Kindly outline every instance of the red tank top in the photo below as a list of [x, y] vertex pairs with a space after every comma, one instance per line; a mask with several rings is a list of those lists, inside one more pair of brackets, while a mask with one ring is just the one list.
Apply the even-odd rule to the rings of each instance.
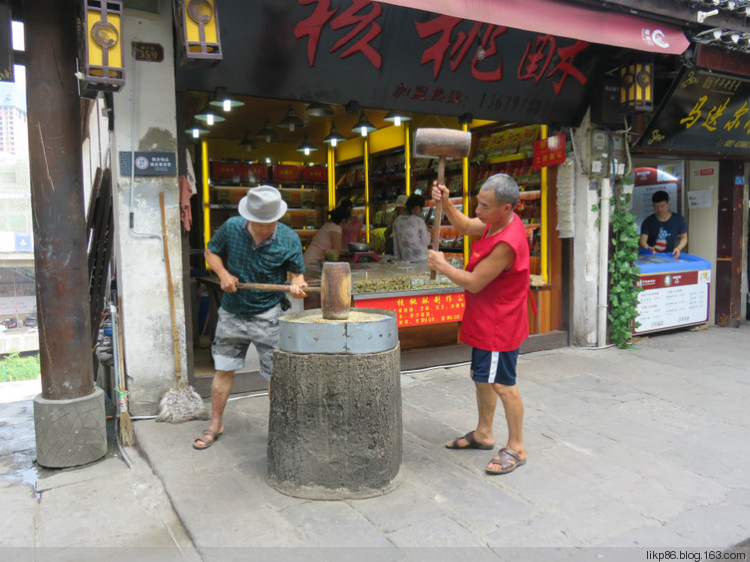
[[461, 342], [486, 351], [512, 351], [519, 348], [521, 344], [529, 335], [527, 302], [527, 295], [529, 291], [529, 252], [528, 241], [523, 223], [515, 213], [510, 224], [497, 234], [487, 238], [488, 226], [481, 239], [473, 243], [469, 261], [466, 267], [466, 271], [473, 271], [479, 262], [490, 254], [496, 245], [501, 242], [507, 243], [515, 255], [514, 264], [510, 270], [502, 272], [483, 289], [477, 293], [465, 292], [466, 306], [461, 326]]

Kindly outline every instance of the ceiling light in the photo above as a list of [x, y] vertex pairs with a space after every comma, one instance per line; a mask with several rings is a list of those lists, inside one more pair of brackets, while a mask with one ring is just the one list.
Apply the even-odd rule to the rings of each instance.
[[332, 107], [328, 105], [316, 102], [312, 102], [305, 110], [305, 114], [312, 116], [319, 117], [326, 117], [334, 115], [334, 111]]
[[331, 129], [327, 137], [322, 142], [329, 144], [333, 147], [337, 146], [338, 142], [342, 142], [346, 139], [338, 133], [336, 129], [335, 124], [332, 124]]
[[210, 105], [220, 107], [226, 112], [229, 112], [232, 108], [244, 106], [244, 102], [230, 98], [230, 97], [226, 89], [221, 87], [216, 89], [214, 100], [210, 101]]
[[255, 150], [257, 146], [254, 140], [250, 136], [249, 131], [246, 131], [245, 137], [240, 141], [239, 145], [247, 151], [249, 152]]
[[266, 143], [270, 143], [271, 141], [276, 139], [277, 135], [276, 131], [271, 127], [270, 120], [269, 118], [266, 118], [263, 128], [257, 133], [257, 137], [264, 139]]
[[411, 120], [411, 117], [409, 115], [394, 111], [390, 111], [384, 118], [385, 121], [393, 122], [394, 126], [400, 126], [402, 122]]
[[302, 143], [297, 150], [304, 153], [307, 157], [312, 151], [316, 151], [318, 147], [316, 147], [310, 143], [309, 139], [307, 134], [305, 134], [304, 139]]
[[282, 119], [278, 126], [282, 128], [287, 128], [290, 132], [294, 132], [295, 128], [300, 128], [304, 126], [303, 122], [298, 118], [292, 106], [290, 104], [287, 116]]
[[216, 123], [225, 121], [225, 118], [217, 113], [211, 108], [207, 104], [203, 109], [194, 116], [198, 120], [206, 123], [206, 125], [211, 126]]
[[352, 128], [352, 132], [361, 134], [361, 136], [365, 137], [370, 133], [377, 130], [375, 126], [370, 123], [366, 116], [363, 110], [358, 121]]
[[204, 127], [201, 123], [197, 121], [193, 121], [193, 122], [185, 131], [186, 133], [191, 135], [195, 139], [199, 138], [201, 135], [209, 133], [210, 131]]

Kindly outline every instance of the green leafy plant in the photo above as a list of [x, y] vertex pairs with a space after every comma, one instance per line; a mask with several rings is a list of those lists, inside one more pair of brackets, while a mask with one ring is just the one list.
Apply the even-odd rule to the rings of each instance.
[[20, 356], [18, 351], [13, 351], [4, 359], [0, 363], [0, 382], [16, 381], [23, 380], [34, 380], [39, 376], [40, 370], [40, 360], [38, 354], [22, 357]]
[[[610, 276], [609, 303], [610, 337], [612, 342], [623, 349], [632, 347], [632, 329], [639, 326], [635, 320], [637, 316], [638, 294], [642, 288], [635, 285], [635, 275], [641, 271], [635, 264], [638, 255], [639, 235], [634, 216], [630, 211], [630, 202], [631, 196], [623, 191], [623, 181], [618, 181], [615, 185], [615, 194], [612, 200], [611, 224], [614, 252], [609, 267]], [[625, 185], [633, 179], [624, 178]]]

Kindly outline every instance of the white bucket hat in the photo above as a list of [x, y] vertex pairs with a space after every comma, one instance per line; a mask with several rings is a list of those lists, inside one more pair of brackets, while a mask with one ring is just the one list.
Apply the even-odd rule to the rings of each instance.
[[248, 189], [247, 195], [240, 200], [238, 207], [239, 212], [241, 216], [251, 222], [264, 223], [269, 223], [277, 221], [287, 212], [287, 204], [282, 200], [280, 192], [276, 188], [266, 185]]

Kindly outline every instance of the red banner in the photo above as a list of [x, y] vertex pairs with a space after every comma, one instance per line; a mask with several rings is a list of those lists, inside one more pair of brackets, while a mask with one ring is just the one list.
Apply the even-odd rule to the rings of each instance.
[[548, 166], [556, 165], [564, 163], [566, 158], [566, 139], [565, 134], [559, 134], [543, 139], [534, 142], [533, 151], [533, 168], [536, 169]]
[[463, 292], [457, 293], [440, 293], [410, 296], [378, 298], [355, 301], [355, 308], [377, 308], [393, 310], [398, 313], [398, 327], [407, 327], [461, 321], [465, 307], [465, 298]]

